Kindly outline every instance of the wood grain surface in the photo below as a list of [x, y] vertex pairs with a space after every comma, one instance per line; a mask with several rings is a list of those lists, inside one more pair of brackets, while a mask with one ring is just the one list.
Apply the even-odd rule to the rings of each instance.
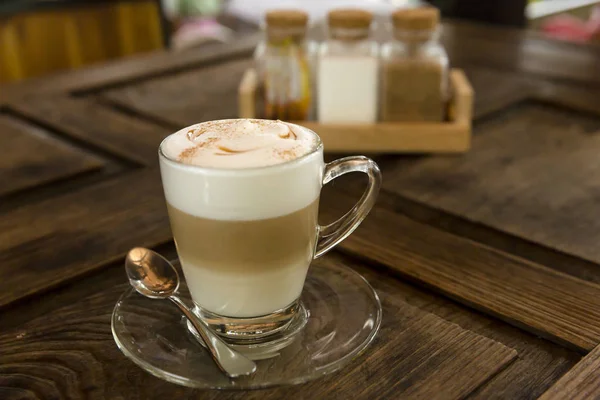
[[[513, 104], [526, 100], [530, 95], [532, 90], [532, 86], [526, 78], [517, 74], [488, 68], [466, 65], [465, 70], [469, 80], [475, 89], [476, 100], [474, 104], [474, 117], [477, 119], [484, 117], [494, 112], [503, 110]], [[494, 90], [481, 90], [492, 86]]]
[[253, 65], [252, 60], [245, 58], [222, 64], [218, 64], [201, 69], [167, 76], [161, 79], [156, 79], [133, 86], [104, 93], [103, 97], [128, 110], [132, 110], [153, 120], [162, 121], [177, 127], [183, 127], [202, 121], [216, 119], [236, 118], [238, 110], [238, 97], [230, 95], [237, 92], [239, 84], [246, 70]]
[[133, 116], [125, 115], [107, 107], [102, 107], [96, 100], [80, 99], [75, 99], [67, 97], [55, 97], [13, 103], [12, 108], [22, 115], [38, 123], [49, 126], [58, 130], [70, 139], [107, 153], [122, 160], [128, 161], [134, 165], [158, 164], [157, 149], [162, 139], [172, 132], [170, 129], [154, 125]]
[[[234, 394], [204, 392], [207, 398], [216, 399], [239, 398], [250, 399], [259, 398], [276, 399], [291, 396], [305, 398], [342, 398], [371, 399], [375, 393], [381, 398], [393, 398], [400, 395], [411, 397], [445, 399], [459, 399], [471, 392], [508, 365], [517, 356], [517, 352], [499, 343], [469, 331], [399, 300], [388, 298], [383, 303], [386, 318], [372, 350], [346, 371], [328, 378], [329, 386], [316, 382], [287, 389]], [[128, 371], [137, 367], [120, 355], [112, 339], [110, 328], [110, 318], [115, 302], [128, 285], [120, 284], [106, 290], [95, 292], [73, 304], [61, 308], [28, 322], [17, 329], [0, 335], [0, 386], [13, 388], [3, 399], [24, 399], [45, 397], [66, 398], [154, 398], [151, 386], [156, 379], [146, 374], [136, 374], [140, 382], [135, 386], [120, 384], [128, 381]], [[318, 268], [320, 264], [342, 262], [333, 258], [322, 259], [313, 267]], [[150, 382], [150, 387], [136, 386], [144, 382]], [[375, 375], [379, 376], [378, 380], [369, 379]]]
[[568, 372], [546, 392], [540, 398], [540, 400], [573, 399], [587, 399], [597, 397], [597, 394], [600, 389], [600, 378], [598, 375], [598, 369], [600, 366], [600, 348], [596, 348], [587, 355], [574, 367]]
[[[580, 359], [577, 355], [476, 312], [472, 312], [450, 301], [402, 282], [388, 275], [382, 274], [365, 263], [331, 253], [319, 262], [343, 263], [363, 274], [376, 289], [384, 305], [390, 302], [400, 301], [446, 320], [481, 335], [486, 336], [517, 350], [518, 356], [484, 386], [493, 392], [473, 393], [474, 398], [532, 398], [541, 393]], [[46, 294], [44, 302], [36, 302], [31, 298], [0, 314], [0, 325], [8, 337], [30, 332], [24, 326], [33, 326], [43, 329], [49, 316], [57, 314], [65, 304], [72, 305], [91, 295], [102, 292], [108, 297], [112, 296], [113, 302], [105, 302], [110, 309], [119, 295], [125, 279], [122, 261], [111, 264], [94, 276], [93, 290], [84, 284], [86, 277]], [[101, 398], [152, 399], [171, 398], [211, 398], [210, 392], [189, 390], [155, 379], [136, 366], [119, 353], [110, 338], [106, 338], [100, 353], [106, 354], [108, 369], [116, 369], [117, 378], [111, 382], [105, 382], [109, 389]], [[0, 374], [0, 394], [15, 396], [29, 386], [30, 376], [19, 381], [11, 379], [9, 384], [7, 375]], [[254, 396], [277, 397], [271, 392], [284, 393], [295, 398], [312, 398], [303, 394], [306, 385], [288, 388], [284, 391], [273, 390], [257, 391]], [[230, 394], [215, 391], [212, 398], [245, 398], [248, 394]], [[169, 257], [175, 256], [174, 247], [162, 247], [157, 250]], [[93, 391], [96, 386], [82, 382], [79, 386]], [[307, 385], [318, 387], [324, 383], [322, 379]], [[326, 380], [334, 383], [339, 377], [335, 375]], [[77, 393], [69, 398], [88, 398]], [[37, 342], [43, 342], [43, 335], [38, 335]], [[95, 329], [105, 331], [106, 327], [97, 326]], [[61, 328], [55, 327], [54, 334], [58, 333]], [[59, 373], [54, 378], [63, 379]], [[73, 374], [64, 379], [73, 379]], [[20, 381], [22, 386], [15, 384]]]
[[449, 53], [454, 64], [472, 64], [489, 66], [493, 68], [552, 79], [573, 81], [585, 85], [591, 84], [597, 86], [600, 82], [600, 75], [596, 73], [600, 68], [600, 48], [596, 46], [589, 46], [584, 50], [576, 44], [565, 42], [553, 42], [540, 36], [536, 37], [524, 38], [522, 34], [510, 35], [506, 29], [499, 29], [491, 27], [483, 32], [478, 26], [467, 23], [453, 23], [445, 26], [446, 32], [442, 40]]
[[30, 125], [25, 124], [14, 118], [0, 115], [0, 142], [4, 148], [12, 150], [4, 153], [0, 160], [0, 188], [0, 196], [5, 195], [21, 190], [68, 178], [78, 174], [88, 173], [102, 168], [104, 162], [99, 158], [89, 154], [82, 153], [75, 148], [57, 140], [49, 133]]
[[138, 245], [154, 246], [171, 239], [162, 191], [159, 183], [159, 173], [155, 168], [129, 173], [121, 179], [114, 179], [82, 189], [74, 193], [53, 197], [41, 202], [23, 206], [2, 216], [0, 220], [0, 276], [0, 307], [16, 300], [53, 287], [63, 282], [121, 257], [130, 248]]
[[600, 261], [600, 255], [595, 244], [600, 240], [600, 228], [591, 217], [600, 211], [597, 199], [600, 188], [598, 180], [594, 178], [600, 165], [596, 156], [600, 148], [600, 117], [568, 110], [556, 106], [532, 102], [508, 110], [496, 118], [476, 126], [472, 152], [462, 158], [436, 157], [409, 164], [397, 163], [389, 169], [384, 185], [385, 189], [407, 198], [467, 219], [594, 262]]
[[[114, 302], [126, 286], [121, 260], [128, 248], [138, 245], [152, 246], [171, 257], [175, 256], [157, 168], [156, 148], [165, 135], [196, 121], [236, 116], [238, 80], [249, 65], [256, 37], [179, 53], [164, 52], [0, 89], [0, 139], [8, 150], [0, 164], [0, 340], [0, 399], [72, 399], [95, 398], [124, 399], [193, 398], [211, 399], [418, 398], [527, 399], [544, 395], [548, 398], [600, 398], [594, 373], [600, 336], [600, 277], [596, 213], [600, 85], [598, 47], [552, 42], [532, 32], [449, 21], [442, 36], [454, 66], [465, 70], [475, 90], [473, 151], [462, 157], [377, 156], [384, 174], [384, 189], [376, 208], [355, 233], [318, 263], [340, 263], [356, 269], [375, 286], [384, 304], [383, 330], [365, 354], [340, 372], [304, 385], [243, 393], [190, 390], [153, 378], [124, 357], [113, 343], [108, 322]], [[363, 183], [359, 178], [343, 177], [324, 189], [321, 211], [322, 223], [340, 216], [357, 199]]]
[[[532, 332], [584, 351], [591, 351], [600, 341], [600, 286], [555, 271], [435, 229], [384, 209], [376, 209], [354, 234], [339, 246], [355, 256], [377, 262], [407, 277], [432, 287], [470, 306], [476, 307]], [[353, 203], [338, 191], [334, 201], [332, 195], [324, 209], [327, 219], [332, 219], [330, 214], [339, 215]]]
[[378, 268], [376, 264], [366, 263], [348, 255], [327, 255], [336, 260], [340, 258], [345, 263], [365, 276], [375, 287], [382, 301], [398, 298], [418, 308], [431, 313], [471, 331], [502, 343], [518, 352], [518, 357], [505, 368], [477, 390], [470, 394], [469, 398], [490, 399], [536, 398], [580, 359], [578, 354], [512, 326], [501, 322], [495, 318], [462, 306], [458, 303], [425, 288], [416, 286], [408, 280], [398, 279], [398, 275], [392, 270]]

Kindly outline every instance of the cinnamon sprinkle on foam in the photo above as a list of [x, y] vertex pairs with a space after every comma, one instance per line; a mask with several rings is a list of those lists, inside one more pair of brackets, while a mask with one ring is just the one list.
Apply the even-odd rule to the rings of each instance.
[[[319, 139], [310, 131], [297, 126], [280, 121], [248, 119], [233, 119], [229, 120], [213, 121], [197, 124], [184, 129], [170, 136], [163, 146], [163, 151], [169, 156], [174, 158], [183, 163], [193, 165], [222, 168], [245, 168], [271, 165], [289, 161], [302, 156], [314, 149]], [[222, 159], [222, 155], [228, 155], [227, 160]]]

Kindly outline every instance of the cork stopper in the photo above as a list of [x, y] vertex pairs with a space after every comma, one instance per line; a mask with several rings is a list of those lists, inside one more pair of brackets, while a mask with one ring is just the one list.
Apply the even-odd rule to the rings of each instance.
[[295, 28], [302, 28], [307, 26], [308, 20], [308, 15], [306, 12], [299, 10], [290, 10], [287, 9], [283, 10], [272, 10], [267, 12], [265, 17], [266, 21], [268, 27]]
[[365, 10], [355, 9], [338, 9], [328, 12], [328, 20], [329, 26], [334, 28], [357, 29], [368, 29], [370, 26], [373, 19], [373, 14]]
[[403, 9], [395, 11], [392, 15], [392, 20], [394, 28], [397, 29], [413, 31], [430, 31], [435, 29], [439, 23], [440, 13], [438, 9], [434, 7], [429, 7], [421, 7], [409, 9]]

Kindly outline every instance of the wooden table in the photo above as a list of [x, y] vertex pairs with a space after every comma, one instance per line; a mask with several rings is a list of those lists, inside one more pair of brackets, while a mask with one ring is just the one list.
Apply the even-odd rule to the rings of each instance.
[[[384, 315], [382, 328], [369, 350], [341, 372], [304, 385], [247, 393], [194, 391], [155, 379], [124, 357], [113, 342], [109, 321], [116, 300], [126, 287], [122, 256], [134, 245], [153, 247], [169, 256], [175, 256], [157, 168], [157, 147], [161, 139], [174, 130], [194, 122], [236, 116], [236, 86], [250, 59], [255, 38], [247, 38], [227, 47], [212, 47], [176, 54], [162, 53], [0, 89], [0, 394], [0, 399], [67, 398], [147, 399], [151, 398], [253, 399], [496, 398], [600, 398], [600, 284], [600, 49], [550, 41], [522, 31], [452, 23], [445, 25], [444, 40], [454, 65], [465, 69], [476, 91], [473, 150], [465, 156], [376, 156], [384, 175], [383, 190], [375, 210], [352, 236], [314, 265], [344, 264], [356, 269], [372, 283], [382, 299]], [[324, 190], [321, 219], [333, 220], [354, 201], [364, 182], [352, 177]]]

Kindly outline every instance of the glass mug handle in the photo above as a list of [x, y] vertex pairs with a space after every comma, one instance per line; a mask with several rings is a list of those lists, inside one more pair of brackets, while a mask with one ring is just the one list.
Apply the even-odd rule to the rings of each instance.
[[367, 188], [359, 200], [350, 211], [336, 221], [328, 225], [322, 226], [318, 225], [318, 239], [314, 258], [318, 258], [326, 253], [351, 234], [360, 224], [368, 214], [375, 203], [378, 195], [381, 184], [381, 173], [377, 164], [372, 160], [363, 156], [352, 156], [339, 159], [327, 164], [324, 171], [323, 186], [338, 177], [351, 172], [362, 172], [367, 174], [369, 180]]

